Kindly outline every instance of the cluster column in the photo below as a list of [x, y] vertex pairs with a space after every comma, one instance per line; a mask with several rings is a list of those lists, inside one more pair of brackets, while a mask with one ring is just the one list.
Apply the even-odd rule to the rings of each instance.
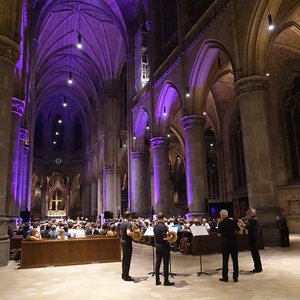
[[151, 144], [153, 152], [154, 181], [154, 209], [156, 213], [162, 212], [167, 215], [171, 213], [171, 209], [172, 205], [170, 197], [170, 179], [168, 161], [169, 163], [169, 140], [165, 138], [161, 137], [156, 137], [151, 139]]
[[208, 195], [207, 173], [206, 166], [206, 157], [204, 133], [205, 117], [198, 115], [188, 115], [181, 119], [184, 130], [186, 157], [186, 171], [188, 202], [189, 215], [198, 216], [202, 215], [202, 216], [206, 215], [205, 206], [205, 200]]
[[1, 168], [0, 177], [0, 266], [7, 265], [9, 260], [9, 242], [7, 234], [7, 218], [5, 217], [6, 209], [7, 183], [8, 162], [9, 158], [10, 135], [11, 113], [14, 76], [14, 72], [13, 74], [15, 64], [19, 59], [19, 45], [10, 39], [2, 35], [0, 37], [0, 154], [0, 164]]
[[278, 230], [275, 219], [278, 208], [277, 189], [275, 167], [270, 131], [270, 122], [268, 110], [267, 94], [268, 84], [265, 77], [256, 75], [240, 79], [236, 84], [235, 90], [240, 104], [240, 109], [243, 137], [243, 141], [247, 181], [247, 185], [249, 201], [249, 205], [257, 209], [257, 214], [262, 225], [264, 237], [265, 245], [270, 246], [275, 246], [279, 244]]
[[132, 173], [131, 174], [132, 178], [131, 179], [132, 188], [131, 186], [131, 211], [138, 212], [139, 216], [148, 217], [149, 215], [151, 203], [150, 204], [149, 185], [149, 157], [150, 157], [149, 153], [141, 152], [132, 152], [131, 155], [132, 159], [131, 168]]
[[11, 123], [10, 146], [8, 161], [7, 186], [6, 211], [7, 217], [11, 219], [13, 225], [13, 222], [14, 219], [19, 217], [20, 213], [20, 207], [19, 202], [17, 198], [18, 194], [18, 185], [21, 184], [19, 176], [19, 159], [20, 137], [20, 132], [21, 120], [24, 110], [25, 106], [25, 102], [17, 98], [13, 98], [12, 101]]

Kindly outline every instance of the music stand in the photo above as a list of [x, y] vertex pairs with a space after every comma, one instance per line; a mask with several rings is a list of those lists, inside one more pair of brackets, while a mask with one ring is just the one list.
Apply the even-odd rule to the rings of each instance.
[[[148, 227], [145, 232], [144, 235], [145, 236], [149, 237], [153, 237], [154, 239], [154, 227]], [[155, 262], [154, 247], [154, 243], [153, 241], [152, 248], [152, 252], [153, 256], [152, 254], [153, 260], [153, 271], [148, 273], [149, 275], [150, 273], [153, 277], [155, 273]]]
[[[209, 235], [207, 230], [205, 226], [191, 226], [190, 229], [192, 233], [193, 237], [198, 236], [200, 236]], [[212, 275], [208, 273], [202, 271], [202, 262], [201, 253], [201, 249], [199, 249], [200, 265], [200, 272], [197, 272], [197, 276], [199, 276], [203, 274], [208, 275]]]
[[[171, 251], [170, 253], [170, 259], [169, 263], [170, 267], [169, 274], [173, 279], [175, 275], [176, 277], [177, 275], [176, 273], [172, 273], [171, 268]], [[178, 227], [168, 226], [169, 227], [169, 231], [172, 231], [176, 233], [176, 235], [178, 231]]]

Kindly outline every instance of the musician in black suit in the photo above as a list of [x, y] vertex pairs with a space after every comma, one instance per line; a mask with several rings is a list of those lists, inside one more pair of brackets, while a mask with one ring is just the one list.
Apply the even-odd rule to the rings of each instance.
[[238, 261], [238, 248], [236, 234], [238, 233], [242, 234], [243, 231], [233, 219], [228, 218], [228, 210], [221, 210], [220, 214], [221, 220], [218, 226], [218, 234], [221, 238], [222, 250], [222, 258], [223, 262], [222, 271], [222, 276], [219, 280], [224, 282], [228, 282], [228, 266], [229, 256], [230, 254], [232, 259], [233, 265], [233, 278], [234, 282], [238, 281], [239, 270]]
[[154, 227], [154, 233], [156, 245], [156, 267], [155, 271], [156, 279], [156, 285], [161, 285], [159, 273], [161, 262], [163, 259], [163, 265], [164, 265], [163, 269], [164, 277], [164, 286], [170, 286], [174, 285], [174, 283], [169, 281], [169, 272], [170, 250], [170, 245], [168, 241], [172, 240], [173, 236], [168, 234], [168, 227], [165, 225], [164, 220], [164, 215], [163, 213], [159, 213], [156, 225]]
[[260, 227], [258, 219], [256, 216], [256, 211], [254, 208], [250, 207], [246, 212], [248, 220], [248, 224], [247, 225], [241, 220], [239, 220], [239, 224], [248, 231], [249, 243], [250, 251], [253, 259], [254, 265], [254, 269], [249, 272], [255, 273], [259, 273], [263, 271], [260, 256], [258, 249], [259, 233]]
[[130, 266], [132, 255], [132, 236], [134, 236], [138, 234], [134, 232], [132, 232], [132, 224], [131, 220], [132, 220], [131, 212], [127, 211], [124, 214], [124, 218], [121, 224], [121, 243], [123, 256], [122, 259], [122, 279], [125, 281], [134, 281], [134, 279], [130, 276], [129, 275]]

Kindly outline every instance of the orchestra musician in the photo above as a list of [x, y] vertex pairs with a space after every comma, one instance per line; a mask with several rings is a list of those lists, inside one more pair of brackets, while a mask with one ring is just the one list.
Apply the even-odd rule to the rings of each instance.
[[170, 250], [170, 243], [167, 241], [171, 241], [173, 239], [173, 235], [168, 233], [168, 227], [164, 224], [165, 218], [163, 213], [159, 213], [158, 216], [156, 225], [154, 227], [154, 233], [156, 244], [156, 267], [155, 271], [156, 279], [156, 285], [160, 285], [161, 283], [159, 273], [162, 259], [163, 261], [164, 286], [170, 286], [174, 285], [174, 282], [170, 282], [169, 279], [169, 272]]
[[219, 280], [224, 282], [228, 282], [228, 264], [229, 256], [230, 254], [232, 259], [233, 265], [233, 281], [238, 282], [239, 271], [238, 260], [238, 248], [236, 235], [237, 233], [242, 234], [243, 231], [236, 222], [228, 217], [228, 211], [224, 209], [220, 211], [221, 220], [219, 224], [217, 234], [221, 237], [222, 251], [222, 259], [223, 263], [222, 268], [222, 276]]
[[130, 266], [132, 255], [132, 237], [138, 235], [138, 233], [132, 231], [132, 217], [131, 212], [127, 211], [124, 214], [124, 218], [121, 224], [121, 243], [123, 256], [122, 259], [122, 279], [125, 281], [134, 281], [134, 280], [129, 274]]
[[242, 219], [239, 219], [238, 222], [240, 226], [248, 231], [249, 243], [250, 251], [253, 259], [254, 265], [254, 269], [249, 272], [255, 273], [259, 273], [263, 271], [260, 256], [258, 249], [259, 227], [259, 222], [256, 216], [256, 211], [253, 207], [248, 208], [248, 209], [246, 213], [247, 214], [248, 224], [245, 224]]

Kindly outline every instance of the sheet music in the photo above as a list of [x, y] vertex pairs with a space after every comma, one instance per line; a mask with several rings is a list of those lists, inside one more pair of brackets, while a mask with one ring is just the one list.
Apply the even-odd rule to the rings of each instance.
[[148, 227], [145, 232], [144, 235], [145, 236], [154, 236], [154, 230], [153, 232], [154, 228], [155, 227]]
[[205, 226], [191, 226], [189, 227], [191, 231], [193, 236], [198, 236], [209, 235], [209, 234]]

